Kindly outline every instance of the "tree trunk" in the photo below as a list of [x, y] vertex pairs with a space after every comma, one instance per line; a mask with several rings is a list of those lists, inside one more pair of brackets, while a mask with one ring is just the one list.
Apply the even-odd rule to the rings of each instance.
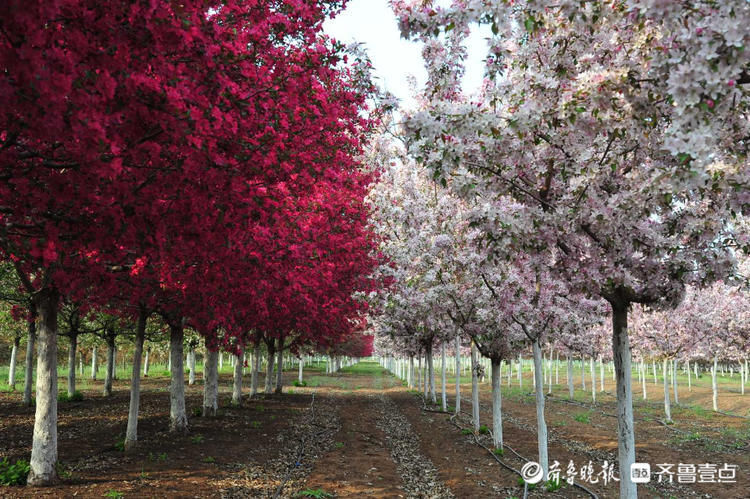
[[259, 379], [260, 363], [261, 359], [260, 354], [260, 345], [256, 345], [253, 350], [252, 357], [251, 389], [251, 393], [250, 396], [255, 396], [258, 391]]
[[493, 444], [496, 449], [503, 449], [502, 409], [501, 380], [501, 362], [497, 359], [491, 359], [492, 400], [493, 420], [492, 426], [493, 436]]
[[283, 384], [283, 339], [279, 337], [278, 342], [277, 360], [276, 373], [276, 380], [274, 393], [278, 394], [282, 394]]
[[590, 359], [591, 386], [592, 396], [592, 400], [593, 404], [596, 404], [596, 385], [597, 387], [595, 376], [596, 374], [594, 357], [592, 356]]
[[569, 395], [569, 399], [572, 400], [574, 399], [574, 392], [573, 369], [573, 362], [568, 355], [567, 360], [567, 378]]
[[522, 362], [522, 358], [520, 354], [519, 353], [518, 362], [518, 368], [517, 372], [518, 376], [519, 390], [522, 390], [522, 380], [523, 376], [522, 371], [523, 366]]
[[95, 345], [92, 349], [91, 373], [91, 378], [92, 380], [96, 380], [98, 366], [97, 365], [97, 349]]
[[604, 369], [604, 365], [602, 357], [600, 355], [599, 359], [600, 375], [600, 392], [604, 392], [605, 388], [604, 383], [605, 372]]
[[581, 380], [582, 390], [584, 391], [586, 390], [585, 375], [585, 358], [582, 354], [581, 361]]
[[642, 373], [641, 379], [642, 385], [643, 399], [645, 400], [647, 399], [647, 395], [646, 374], [647, 376], [646, 370], [646, 366], [644, 362], [645, 361], [641, 361], [641, 375]]
[[555, 384], [559, 386], [559, 351], [555, 353]]
[[150, 348], [146, 348], [146, 350], [144, 362], [143, 375], [144, 377], [148, 377], [148, 375], [150, 367]]
[[718, 361], [717, 357], [714, 357], [713, 362], [713, 367], [711, 372], [712, 376], [712, 405], [714, 411], [718, 411], [718, 396], [717, 375], [718, 366], [717, 365]]
[[668, 361], [665, 357], [663, 360], [663, 372], [664, 380], [663, 378], [664, 398], [665, 418], [667, 423], [672, 423], [671, 414], [670, 397], [669, 392], [668, 373], [667, 371]]
[[613, 356], [616, 376], [618, 447], [618, 458], [620, 474], [620, 499], [637, 499], [637, 486], [629, 479], [631, 466], [635, 461], [635, 446], [631, 378], [631, 354], [627, 326], [627, 303], [612, 303], [613, 315]]
[[218, 361], [219, 353], [208, 348], [206, 344], [206, 352], [204, 360], [204, 392], [202, 413], [203, 417], [212, 416], [216, 416], [218, 408]]
[[129, 450], [135, 448], [137, 441], [137, 430], [139, 410], [140, 394], [140, 379], [141, 359], [145, 337], [146, 321], [148, 317], [146, 310], [140, 306], [136, 332], [132, 371], [129, 409], [126, 436], [124, 444], [125, 450]]
[[679, 405], [678, 388], [678, 382], [677, 378], [678, 372], [677, 366], [678, 364], [676, 359], [673, 359], [672, 363], [672, 371], [673, 389], [674, 401], [675, 405]]
[[299, 384], [303, 384], [303, 377], [304, 361], [303, 356], [299, 356], [298, 367], [298, 380]]
[[11, 391], [15, 391], [15, 384], [17, 356], [18, 348], [20, 344], [20, 338], [15, 336], [12, 348], [10, 360], [9, 373], [8, 384], [11, 390]]
[[103, 392], [104, 396], [112, 396], [112, 386], [114, 374], [115, 366], [114, 364], [115, 360], [115, 340], [113, 336], [107, 339], [108, 348], [107, 357], [107, 366], [105, 375], [105, 379]]
[[688, 377], [688, 384], [689, 392], [692, 392], [692, 386], [691, 373], [689, 361], [688, 359], [686, 362], [686, 369]]
[[244, 361], [244, 352], [240, 349], [240, 353], [234, 357], [233, 380], [233, 387], [232, 404], [236, 406], [240, 406], [242, 402], [242, 372]]
[[191, 385], [195, 384], [196, 374], [196, 356], [195, 347], [191, 344], [189, 344], [188, 359], [189, 377], [188, 384]]
[[170, 350], [171, 368], [170, 403], [170, 432], [187, 432], [188, 428], [188, 422], [185, 404], [185, 387], [183, 357], [183, 350], [184, 332], [181, 319], [175, 324], [170, 324]]
[[415, 356], [411, 355], [409, 356], [408, 387], [410, 389], [414, 389], [414, 357]]
[[36, 339], [36, 329], [37, 309], [35, 304], [30, 305], [28, 324], [28, 337], [26, 350], [24, 372], [25, 370], [24, 381], [24, 392], [23, 405], [29, 407], [32, 403], [33, 368], [33, 361]]
[[446, 382], [446, 361], [445, 342], [441, 342], [441, 395], [442, 410], [447, 412], [447, 405]]
[[67, 388], [67, 392], [69, 397], [75, 393], [76, 385], [76, 361], [77, 339], [78, 334], [72, 334], [69, 336], [70, 344], [68, 355], [68, 365]]
[[274, 386], [273, 385], [274, 364], [275, 356], [275, 347], [273, 339], [268, 345], [267, 359], [266, 374], [264, 390], [264, 394], [272, 394]]
[[480, 427], [479, 397], [478, 378], [478, 361], [477, 357], [478, 355], [476, 347], [472, 340], [471, 347], [471, 361], [472, 383], [472, 416], [474, 431], [478, 434]]
[[417, 370], [417, 391], [421, 393], [422, 391], [422, 360], [421, 353], [418, 357]]
[[460, 388], [461, 367], [460, 340], [460, 335], [456, 333], [455, 342], [455, 366], [456, 370], [455, 381], [455, 414], [460, 414], [461, 401]]
[[431, 342], [427, 349], [427, 357], [428, 371], [429, 387], [430, 397], [433, 405], [437, 403], [435, 384], [434, 368], [433, 355], [433, 347]]
[[58, 454], [57, 447], [57, 397], [58, 393], [57, 374], [57, 317], [59, 296], [56, 291], [45, 289], [38, 293], [35, 300], [39, 316], [39, 323], [37, 347], [37, 371], [35, 416], [30, 464], [30, 472], [26, 482], [32, 486], [43, 486], [52, 484], [57, 481], [56, 467]]
[[537, 430], [538, 448], [538, 462], [541, 466], [543, 471], [543, 479], [547, 478], [549, 471], [547, 437], [547, 428], [544, 413], [544, 408], [545, 404], [542, 375], [542, 355], [538, 337], [532, 343], [534, 363], [534, 373], [536, 385], [535, 395], [536, 401]]

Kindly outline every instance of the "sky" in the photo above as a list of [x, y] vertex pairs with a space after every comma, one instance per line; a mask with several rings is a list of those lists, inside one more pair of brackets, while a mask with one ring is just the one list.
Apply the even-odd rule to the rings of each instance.
[[[406, 108], [412, 107], [415, 101], [407, 79], [412, 75], [416, 80], [419, 89], [423, 88], [427, 76], [421, 57], [421, 43], [408, 41], [401, 38], [396, 18], [388, 4], [388, 0], [350, 0], [345, 10], [335, 18], [326, 22], [324, 28], [326, 33], [344, 43], [349, 43], [354, 41], [363, 43], [375, 69], [374, 73], [380, 86], [384, 87], [396, 96]], [[486, 55], [486, 45], [483, 34], [475, 29], [467, 41], [468, 55], [463, 83], [465, 92], [470, 93], [479, 87], [482, 80], [483, 60]]]

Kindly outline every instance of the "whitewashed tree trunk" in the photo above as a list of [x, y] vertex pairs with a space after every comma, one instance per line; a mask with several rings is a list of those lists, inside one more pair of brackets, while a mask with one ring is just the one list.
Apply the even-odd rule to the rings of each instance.
[[251, 397], [256, 395], [258, 391], [259, 381], [259, 377], [261, 358], [260, 345], [256, 345], [253, 350], [252, 359], [251, 387]]
[[194, 346], [191, 344], [189, 344], [188, 359], [189, 377], [188, 384], [191, 385], [195, 384], [196, 374], [196, 354]]
[[674, 401], [675, 405], [679, 405], [678, 386], [678, 378], [677, 380], [678, 372], [678, 364], [676, 359], [672, 359], [672, 373], [673, 389]]
[[147, 314], [142, 307], [139, 312], [139, 316], [136, 328], [135, 346], [134, 350], [131, 383], [130, 398], [126, 436], [124, 444], [126, 450], [133, 449], [137, 443], [137, 431], [139, 410], [140, 394], [140, 381], [141, 359], [145, 337], [145, 333]]
[[642, 392], [642, 396], [644, 400], [647, 400], [647, 392], [646, 375], [647, 375], [646, 371], [646, 367], [644, 361], [642, 360], [640, 364], [641, 370], [640, 368], [641, 374]]
[[605, 376], [604, 365], [602, 357], [600, 355], [599, 359], [600, 377], [600, 392], [604, 392], [605, 388], [604, 381]]
[[586, 390], [585, 371], [585, 358], [582, 354], [581, 361], [581, 380], [582, 390], [584, 391]]
[[421, 355], [422, 354], [418, 355], [417, 370], [417, 391], [421, 393], [422, 391], [422, 359]]
[[79, 370], [78, 375], [82, 377], [83, 377], [84, 373], [84, 364], [83, 353], [82, 351], [80, 356], [79, 354]]
[[663, 360], [663, 376], [664, 400], [665, 416], [666, 422], [670, 423], [672, 422], [671, 415], [670, 397], [669, 393], [668, 374], [667, 369], [668, 361], [665, 357]]
[[76, 386], [76, 361], [77, 339], [78, 334], [71, 334], [69, 337], [70, 342], [68, 354], [68, 365], [67, 388], [68, 396], [72, 396], [75, 392]]
[[277, 360], [276, 379], [275, 388], [274, 392], [278, 394], [282, 393], [283, 385], [283, 339], [279, 337], [278, 343]]
[[223, 352], [219, 352], [218, 363], [218, 368], [220, 372], [223, 368], [223, 362], [224, 364], [223, 356]]
[[503, 449], [502, 407], [501, 380], [501, 362], [497, 359], [492, 359], [491, 369], [492, 389], [492, 395], [493, 421], [492, 425], [493, 437], [493, 444], [496, 449]]
[[460, 388], [461, 366], [460, 341], [460, 335], [457, 333], [455, 337], [455, 367], [456, 371], [455, 380], [455, 414], [459, 414], [461, 406], [461, 392]]
[[203, 417], [212, 416], [216, 416], [218, 408], [218, 362], [219, 352], [210, 350], [207, 345], [204, 360], [204, 392], [202, 413]]
[[551, 394], [552, 392], [552, 364], [551, 366], [552, 360], [552, 351], [550, 351], [548, 363], [547, 362], [548, 368], [548, 393]]
[[143, 375], [144, 377], [148, 377], [148, 375], [150, 367], [150, 348], [146, 348], [145, 358], [144, 360]]
[[542, 467], [544, 480], [548, 476], [549, 468], [548, 455], [547, 428], [544, 413], [545, 403], [542, 376], [542, 355], [538, 337], [532, 343], [534, 366], [534, 374], [537, 389], [535, 390], [537, 425], [538, 453], [538, 462]]
[[171, 369], [170, 400], [170, 432], [187, 432], [188, 428], [188, 420], [186, 412], [185, 399], [185, 387], [183, 357], [183, 348], [184, 332], [181, 318], [177, 324], [170, 325], [170, 347]]
[[410, 389], [414, 389], [414, 384], [415, 386], [414, 379], [415, 381], [414, 364], [414, 356], [410, 354], [409, 358], [408, 377], [408, 388]]
[[711, 372], [712, 378], [712, 405], [714, 411], [718, 411], [718, 396], [717, 373], [718, 367], [717, 365], [718, 361], [717, 357], [714, 357], [713, 362], [713, 367]]
[[517, 372], [518, 378], [519, 390], [522, 390], [523, 386], [523, 372], [522, 374], [523, 369], [522, 358], [520, 354], [519, 353], [518, 362], [518, 367]]
[[97, 361], [97, 349], [95, 345], [92, 349], [91, 371], [91, 379], [96, 381], [97, 377], [97, 372], [98, 368]]
[[274, 375], [275, 353], [275, 348], [272, 341], [268, 348], [267, 357], [266, 374], [264, 390], [264, 394], [269, 394], [273, 393], [274, 385]]
[[447, 412], [447, 404], [446, 381], [446, 361], [445, 342], [441, 342], [441, 346], [441, 396], [442, 410]]
[[40, 486], [49, 485], [57, 481], [56, 465], [58, 456], [57, 445], [57, 397], [58, 393], [57, 374], [57, 310], [59, 297], [55, 291], [43, 290], [35, 298], [39, 319], [37, 346], [37, 368], [35, 416], [30, 464], [30, 472], [26, 482], [32, 486]]
[[559, 386], [559, 351], [557, 351], [555, 357], [555, 384]]
[[112, 396], [112, 386], [115, 368], [115, 347], [114, 338], [108, 338], [107, 342], [108, 344], [107, 359], [107, 363], [105, 377], [103, 392], [104, 396]]
[[596, 390], [597, 386], [595, 376], [596, 374], [594, 358], [593, 355], [590, 359], [590, 364], [591, 384], [592, 402], [596, 405]]
[[573, 362], [572, 360], [568, 355], [567, 360], [567, 380], [569, 395], [569, 399], [572, 400], [574, 399], [574, 391], [573, 368]]
[[433, 404], [437, 403], [435, 384], [434, 362], [433, 359], [433, 348], [431, 343], [427, 350], [427, 357], [429, 385], [429, 392], [430, 398]]
[[655, 360], [652, 360], [653, 373], [654, 379], [654, 385], [658, 385], [658, 377], [656, 368], [656, 364]]
[[480, 428], [479, 397], [478, 379], [477, 372], [478, 361], [477, 357], [478, 355], [476, 347], [472, 340], [471, 349], [471, 361], [472, 383], [472, 415], [474, 431], [478, 433]]
[[36, 326], [37, 312], [36, 305], [32, 304], [29, 311], [30, 315], [27, 323], [28, 333], [24, 371], [24, 390], [23, 405], [29, 407], [32, 403], [33, 369], [33, 359], [36, 343]]
[[689, 361], [688, 359], [686, 362], [686, 369], [688, 377], [688, 384], [689, 392], [692, 392], [691, 372]]
[[238, 355], [234, 356], [233, 379], [233, 385], [232, 404], [236, 406], [240, 406], [242, 402], [242, 369], [244, 362], [244, 353], [241, 349]]
[[303, 382], [303, 378], [304, 360], [302, 356], [300, 356], [298, 363], [298, 381], [301, 385]]
[[620, 499], [637, 499], [637, 485], [629, 478], [631, 466], [635, 461], [635, 444], [631, 379], [631, 354], [628, 335], [627, 322], [628, 305], [623, 303], [612, 303], [613, 315], [613, 355], [616, 378], [618, 446], [618, 464], [621, 471], [620, 488]]
[[20, 338], [15, 336], [11, 351], [8, 382], [11, 391], [15, 391], [15, 387], [16, 381], [15, 382], [16, 374], [17, 354], [20, 343]]

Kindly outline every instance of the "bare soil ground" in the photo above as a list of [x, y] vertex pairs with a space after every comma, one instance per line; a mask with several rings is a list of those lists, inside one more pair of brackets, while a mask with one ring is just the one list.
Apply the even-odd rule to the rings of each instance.
[[[125, 432], [129, 394], [127, 380], [116, 381], [113, 397], [101, 396], [101, 382], [89, 382], [84, 401], [59, 403], [59, 452], [61, 483], [49, 488], [0, 487], [1, 497], [272, 497], [277, 491], [282, 498], [330, 494], [339, 497], [523, 497], [517, 474], [503, 467], [460, 428], [470, 426], [467, 416], [455, 418], [423, 406], [422, 398], [374, 364], [364, 363], [339, 373], [326, 376], [315, 370], [306, 370], [307, 388], [286, 387], [283, 395], [259, 396], [236, 408], [230, 405], [230, 377], [223, 374], [220, 381], [220, 414], [214, 418], [196, 417], [202, 401], [202, 381], [186, 389], [191, 432], [184, 435], [168, 434], [168, 378], [160, 376], [143, 379], [138, 449], [127, 453], [117, 450], [115, 445]], [[750, 498], [750, 420], [682, 406], [673, 410], [674, 425], [663, 425], [658, 386], [649, 383], [649, 402], [643, 403], [636, 392], [636, 432], [638, 461], [655, 463], [726, 463], [739, 465], [735, 484], [653, 484], [640, 488], [640, 496], [657, 498], [710, 497], [733, 499]], [[547, 402], [546, 415], [550, 432], [550, 459], [559, 461], [564, 474], [570, 460], [578, 467], [592, 461], [597, 473], [604, 460], [616, 461], [614, 401], [610, 379], [593, 407], [580, 391], [575, 402], [566, 401], [566, 386], [555, 387]], [[532, 460], [536, 454], [535, 412], [530, 380], [525, 380], [526, 390], [504, 388], [504, 441], [521, 455]], [[29, 459], [34, 411], [20, 405], [20, 394], [0, 393], [0, 458]], [[538, 486], [529, 497], [589, 497], [584, 491], [568, 486], [550, 493]], [[744, 414], [750, 404], [750, 396], [733, 396], [724, 408]], [[601, 497], [617, 497], [617, 484], [602, 485], [584, 484]], [[681, 394], [681, 401], [710, 400], [705, 387], [694, 387], [693, 392]], [[482, 384], [482, 424], [489, 424], [489, 385]], [[518, 470], [524, 462], [506, 449], [501, 461]], [[296, 378], [296, 372], [284, 373], [288, 383]], [[482, 434], [480, 441], [490, 447], [490, 437]], [[449, 403], [454, 404], [453, 389], [449, 388]], [[464, 385], [463, 395], [468, 398], [470, 386]]]

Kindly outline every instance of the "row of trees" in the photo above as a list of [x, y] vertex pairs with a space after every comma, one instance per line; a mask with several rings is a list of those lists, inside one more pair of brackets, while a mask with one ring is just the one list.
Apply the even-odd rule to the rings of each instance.
[[0, 5], [0, 257], [3, 269], [2, 298], [16, 307], [16, 316], [28, 323], [29, 353], [37, 349], [35, 416], [29, 485], [54, 483], [57, 454], [57, 332], [75, 342], [85, 328], [92, 327], [112, 345], [118, 333], [128, 330], [134, 339], [130, 410], [125, 447], [136, 445], [141, 364], [144, 342], [155, 319], [168, 331], [171, 363], [170, 430], [187, 431], [183, 366], [186, 327], [201, 336], [207, 350], [207, 382], [215, 405], [217, 352], [222, 349], [241, 357], [246, 348], [263, 343], [269, 354], [331, 348], [361, 328], [366, 306], [353, 295], [372, 290], [373, 239], [366, 226], [367, 212], [364, 199], [371, 176], [357, 161], [371, 127], [366, 100], [372, 93], [367, 62], [321, 34], [322, 22], [342, 6], [337, 0], [147, 2], [70, 0], [56, 2], [11, 0]]
[[[736, 270], [738, 251], [748, 249], [748, 237], [736, 217], [747, 210], [748, 64], [746, 23], [750, 20], [750, 6], [743, 1], [674, 3], [631, 1], [607, 2], [506, 2], [498, 0], [454, 1], [447, 7], [398, 0], [392, 2], [404, 36], [422, 40], [429, 79], [418, 109], [407, 114], [402, 133], [406, 154], [381, 148], [381, 163], [393, 162], [372, 195], [382, 250], [392, 261], [379, 271], [394, 284], [375, 298], [381, 312], [373, 328], [413, 354], [430, 351], [453, 336], [471, 338], [471, 346], [491, 360], [493, 385], [497, 385], [500, 364], [530, 344], [534, 358], [536, 386], [542, 386], [542, 351], [546, 343], [613, 357], [616, 378], [620, 496], [629, 499], [637, 496], [636, 485], [626, 477], [635, 458], [631, 379], [633, 330], [642, 329], [644, 338], [696, 336], [707, 357], [734, 356], [728, 343], [737, 340], [739, 356], [747, 357], [747, 334], [742, 324], [731, 324], [731, 286], [742, 280]], [[477, 95], [467, 95], [460, 88], [466, 37], [474, 23], [490, 25], [485, 82]], [[537, 390], [539, 461], [547, 472], [543, 390]], [[650, 311], [675, 308], [687, 295], [686, 308], [667, 316], [683, 329], [662, 326]], [[605, 349], [589, 335], [599, 326], [611, 330], [610, 348]], [[709, 304], [712, 291], [721, 299], [715, 310], [688, 310], [693, 301]], [[499, 391], [493, 391], [493, 407], [500, 408]], [[690, 323], [691, 312], [700, 316], [699, 325]], [[502, 445], [502, 432], [495, 429], [496, 444]]]

